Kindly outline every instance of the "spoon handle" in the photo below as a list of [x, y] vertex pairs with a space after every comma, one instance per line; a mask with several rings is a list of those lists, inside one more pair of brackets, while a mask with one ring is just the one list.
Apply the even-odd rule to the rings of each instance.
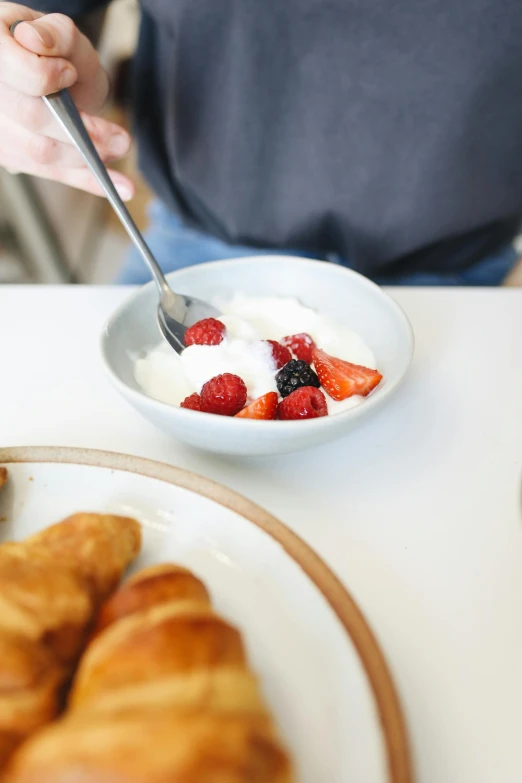
[[68, 90], [65, 89], [42, 98], [80, 152], [105, 193], [132, 241], [144, 259], [158, 287], [161, 294], [168, 293], [168, 287], [163, 273], [117, 191], [86, 129], [76, 106]]

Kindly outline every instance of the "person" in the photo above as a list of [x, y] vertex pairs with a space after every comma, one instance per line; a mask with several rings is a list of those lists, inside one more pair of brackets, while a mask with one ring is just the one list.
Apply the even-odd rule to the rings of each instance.
[[[146, 238], [165, 269], [242, 254], [290, 253], [344, 264], [383, 284], [499, 285], [518, 259], [514, 244], [522, 215], [522, 2], [487, 0], [434, 1], [400, 0], [202, 0], [143, 0], [140, 36], [133, 78], [133, 105], [141, 168], [157, 196]], [[0, 1], [0, 165], [97, 193], [100, 189], [38, 97], [68, 86], [103, 159], [109, 163], [128, 152], [130, 140], [126, 131], [99, 116], [110, 87], [95, 50], [69, 18], [105, 4], [97, 0], [36, 0], [25, 5]], [[149, 278], [144, 265], [133, 255], [121, 280], [141, 283]], [[113, 170], [112, 177], [124, 198], [132, 198], [133, 182]], [[10, 35], [11, 24], [24, 19]]]

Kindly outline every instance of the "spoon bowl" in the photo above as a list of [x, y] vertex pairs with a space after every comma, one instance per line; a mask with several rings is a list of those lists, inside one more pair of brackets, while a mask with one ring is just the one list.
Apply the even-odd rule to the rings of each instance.
[[209, 304], [193, 297], [176, 294], [168, 287], [168, 291], [162, 291], [157, 311], [157, 321], [162, 335], [178, 354], [185, 348], [184, 338], [186, 329], [204, 318], [217, 317], [220, 313], [216, 308]]

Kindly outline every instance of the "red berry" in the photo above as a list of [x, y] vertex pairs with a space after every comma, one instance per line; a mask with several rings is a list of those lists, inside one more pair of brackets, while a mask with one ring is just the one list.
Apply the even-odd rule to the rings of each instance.
[[315, 343], [310, 335], [306, 333], [297, 334], [285, 337], [281, 340], [282, 344], [291, 350], [296, 357], [300, 360], [311, 364], [312, 360], [312, 352], [315, 347]]
[[236, 416], [237, 417], [264, 420], [271, 420], [276, 418], [278, 403], [278, 396], [276, 392], [268, 392], [241, 410]]
[[351, 363], [331, 356], [316, 348], [313, 352], [313, 358], [316, 372], [322, 385], [331, 398], [340, 401], [354, 395], [366, 396], [381, 382], [383, 375], [376, 370]]
[[269, 343], [272, 348], [272, 355], [275, 363], [276, 369], [282, 368], [292, 357], [290, 351], [285, 347], [276, 341], [272, 340], [266, 340], [265, 342]]
[[278, 408], [278, 415], [280, 420], [310, 419], [325, 416], [328, 414], [326, 399], [322, 391], [313, 386], [306, 386], [300, 388], [293, 392], [281, 401]]
[[194, 393], [187, 397], [186, 397], [180, 405], [180, 407], [192, 410], [201, 411], [201, 399], [199, 394]]
[[228, 373], [224, 373], [211, 379], [203, 385], [201, 392], [201, 410], [208, 413], [212, 413], [227, 416], [233, 416], [243, 409], [245, 405], [247, 397], [247, 391], [245, 383], [239, 376]]
[[213, 318], [207, 318], [198, 322], [186, 330], [184, 340], [186, 346], [195, 345], [217, 345], [221, 343], [224, 337], [226, 329], [224, 324], [218, 320]]

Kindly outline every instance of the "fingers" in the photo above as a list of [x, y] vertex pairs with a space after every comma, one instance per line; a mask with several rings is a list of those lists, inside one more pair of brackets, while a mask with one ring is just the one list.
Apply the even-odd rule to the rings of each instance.
[[[98, 196], [105, 196], [104, 192], [90, 171], [85, 166], [80, 168], [52, 169], [39, 170], [36, 168], [33, 174], [48, 179], [53, 180]], [[119, 172], [109, 169], [109, 174], [121, 197], [125, 201], [129, 201], [133, 196], [135, 192], [134, 185], [131, 180]]]
[[[48, 136], [29, 132], [7, 118], [0, 116], [0, 164], [12, 168], [30, 173], [34, 166], [44, 166], [65, 168], [69, 167], [78, 168], [84, 165], [83, 158], [73, 145], [59, 141]], [[109, 137], [108, 141], [96, 145], [101, 158], [106, 162], [111, 162], [121, 157], [119, 146], [115, 142], [119, 137]]]
[[[97, 113], [103, 105], [109, 92], [109, 79], [100, 62], [98, 54], [88, 40], [78, 29], [70, 18], [62, 14], [39, 15], [21, 6], [0, 3], [0, 81], [11, 88], [32, 96], [43, 96], [74, 85], [73, 96], [78, 106], [91, 113]], [[22, 20], [11, 35], [10, 28], [15, 17]]]
[[[44, 58], [32, 53], [25, 49], [8, 33], [0, 38], [0, 76], [2, 83], [11, 88], [27, 95], [38, 96], [46, 95], [72, 85], [77, 81], [77, 73], [73, 66], [66, 60], [62, 58]], [[17, 30], [23, 26], [19, 25]]]
[[108, 121], [103, 118], [89, 115], [82, 113], [82, 118], [89, 134], [94, 142], [97, 149], [102, 158], [113, 161], [121, 158], [127, 155], [131, 146], [131, 137], [123, 128], [116, 124]]
[[[21, 167], [16, 166], [14, 161], [3, 167], [13, 174], [23, 173], [64, 184], [101, 197], [105, 196], [104, 192], [91, 172], [84, 166], [76, 168], [64, 168], [53, 166], [34, 164], [29, 168], [25, 164]], [[125, 201], [129, 201], [135, 195], [135, 186], [129, 178], [117, 171], [108, 168], [109, 174], [121, 198]]]
[[[27, 131], [48, 136], [59, 141], [70, 143], [69, 138], [41, 99], [24, 95], [5, 86], [0, 83], [0, 113]], [[120, 126], [107, 120], [82, 113], [82, 118], [88, 132], [100, 152], [119, 157], [126, 155], [130, 149], [131, 141], [129, 134]], [[0, 145], [4, 144], [0, 135]]]
[[16, 22], [22, 20], [30, 21], [35, 20], [43, 16], [43, 14], [33, 10], [18, 3], [8, 2], [0, 2], [0, 33], [5, 30], [9, 31], [12, 25]]
[[77, 76], [74, 92], [75, 100], [80, 107], [90, 112], [97, 112], [103, 106], [109, 91], [109, 79], [101, 65], [98, 54], [88, 39], [78, 29], [70, 18], [62, 14], [49, 14], [34, 21], [18, 25], [14, 32], [14, 38], [26, 50], [43, 58], [65, 60], [71, 64]]

